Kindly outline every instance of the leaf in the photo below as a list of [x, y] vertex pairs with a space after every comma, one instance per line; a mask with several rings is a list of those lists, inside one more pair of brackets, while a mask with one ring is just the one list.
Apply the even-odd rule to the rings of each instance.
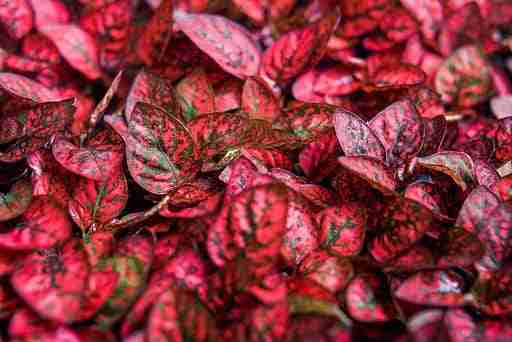
[[481, 229], [481, 227], [486, 219], [490, 217], [492, 213], [500, 205], [498, 198], [485, 187], [483, 186], [478, 186], [467, 196], [459, 212], [457, 219], [456, 224], [471, 233], [477, 234]]
[[396, 315], [394, 307], [390, 297], [387, 293], [384, 283], [380, 280], [378, 276], [371, 274], [362, 274], [355, 277], [348, 286], [345, 293], [345, 299], [348, 311], [351, 316], [358, 321], [371, 323], [376, 322], [384, 322], [392, 320]]
[[241, 115], [226, 113], [215, 113], [200, 116], [191, 121], [187, 125], [195, 142], [199, 148], [202, 160], [209, 160], [218, 155], [222, 155], [231, 149], [244, 143], [245, 134], [248, 127], [248, 119]]
[[442, 340], [475, 342], [480, 340], [480, 331], [481, 327], [473, 319], [469, 314], [462, 309], [452, 309], [445, 311], [438, 309], [428, 309], [419, 312], [410, 318], [407, 324], [410, 336], [415, 340], [419, 341]]
[[365, 209], [353, 204], [344, 204], [327, 208], [316, 214], [315, 218], [320, 228], [320, 242], [321, 246], [331, 253], [340, 256], [353, 256], [359, 254], [363, 246], [364, 242], [366, 226], [366, 218], [367, 214]]
[[112, 177], [120, 171], [123, 155], [122, 147], [120, 146], [103, 144], [101, 145], [82, 147], [77, 147], [69, 141], [61, 137], [55, 139], [52, 145], [52, 150], [55, 160], [63, 167], [73, 173], [91, 180], [102, 181]]
[[57, 94], [39, 83], [28, 78], [14, 73], [2, 72], [0, 75], [0, 88], [1, 90], [0, 95], [8, 97], [12, 97], [15, 105], [8, 103], [2, 106], [4, 113], [7, 109], [3, 107], [9, 104], [8, 109], [10, 106], [12, 110], [21, 109], [26, 109], [34, 106], [39, 103], [55, 101], [63, 99]]
[[449, 103], [463, 107], [471, 107], [483, 101], [489, 96], [491, 89], [491, 81], [490, 70], [486, 58], [480, 49], [472, 45], [468, 45], [462, 47], [457, 50], [448, 58], [443, 63], [440, 67], [436, 75], [435, 82], [435, 90], [441, 94], [443, 102]]
[[352, 265], [348, 259], [340, 258], [333, 256], [329, 256], [326, 252], [322, 251], [323, 252], [314, 252], [310, 254], [303, 260], [299, 266], [299, 273], [303, 274], [306, 279], [316, 282], [334, 294], [341, 290], [343, 290], [355, 273]]
[[145, 279], [144, 266], [141, 260], [133, 256], [116, 256], [105, 261], [100, 270], [107, 272], [115, 272], [118, 276], [117, 284], [111, 296], [100, 310], [95, 320], [103, 327], [109, 327], [122, 317], [136, 298], [143, 287]]
[[172, 0], [162, 0], [157, 8], [155, 13], [145, 28], [138, 42], [137, 51], [138, 56], [145, 64], [150, 66], [160, 61], [163, 57], [172, 36], [173, 17], [174, 5]]
[[317, 71], [317, 75], [313, 85], [313, 92], [328, 95], [337, 96], [348, 95], [360, 89], [360, 83], [354, 76], [354, 71], [344, 66], [339, 65]]
[[451, 151], [442, 151], [426, 157], [417, 158], [417, 164], [423, 167], [444, 173], [451, 177], [455, 183], [461, 187], [464, 192], [474, 184], [473, 162], [470, 156], [463, 152]]
[[35, 18], [35, 26], [38, 30], [48, 24], [53, 22], [60, 23], [64, 24], [70, 22], [70, 14], [68, 8], [61, 2], [57, 0], [29, 0], [32, 6], [34, 12]]
[[245, 82], [243, 87], [241, 101], [241, 110], [249, 115], [249, 118], [266, 120], [271, 122], [280, 115], [281, 112], [279, 100], [275, 96], [273, 92], [263, 80], [255, 77], [249, 77]]
[[419, 85], [425, 82], [426, 78], [426, 74], [417, 66], [404, 63], [396, 65], [384, 66], [376, 70], [376, 72], [372, 75], [371, 80], [372, 83], [368, 90], [380, 90], [402, 88]]
[[188, 75], [179, 82], [176, 87], [176, 92], [181, 106], [181, 110], [186, 120], [189, 121], [201, 114], [212, 113], [216, 111], [215, 104], [215, 94], [210, 80], [202, 69], [197, 69]]
[[88, 78], [93, 80], [101, 77], [102, 73], [98, 64], [98, 53], [96, 43], [87, 32], [83, 31], [80, 27], [70, 24], [51, 23], [39, 29], [42, 33], [48, 37], [57, 47], [62, 55], [71, 66], [82, 73]]
[[464, 267], [472, 265], [476, 261], [480, 260], [483, 255], [485, 250], [483, 245], [477, 237], [476, 235], [472, 234], [461, 228], [457, 227], [451, 227], [444, 232], [436, 245], [435, 251], [437, 256], [437, 266], [441, 268], [446, 268], [455, 266], [460, 267]]
[[464, 289], [464, 282], [462, 278], [455, 273], [450, 271], [443, 271], [421, 271], [411, 276], [401, 283], [399, 287], [394, 291], [394, 295], [399, 299], [422, 305], [427, 305], [455, 307], [463, 305], [465, 301], [463, 293]]
[[19, 222], [13, 225], [12, 230], [0, 233], [0, 247], [4, 249], [15, 250], [29, 250], [50, 248], [63, 243], [71, 237], [72, 225], [65, 211], [54, 201], [49, 197], [38, 196], [34, 198], [26, 210], [22, 215]]
[[414, 201], [404, 198], [398, 198], [388, 204], [384, 212], [381, 231], [378, 236], [373, 239], [369, 245], [370, 253], [378, 262], [383, 263], [388, 261], [403, 252], [419, 240], [429, 228], [433, 219], [431, 211]]
[[186, 291], [169, 288], [158, 299], [150, 313], [148, 319], [148, 324], [146, 332], [147, 339], [152, 341], [169, 340], [177, 340], [191, 339], [195, 341], [215, 341], [218, 335], [214, 318], [200, 301], [191, 293]]
[[131, 121], [131, 115], [138, 101], [139, 102], [144, 102], [160, 108], [172, 114], [178, 118], [180, 118], [182, 114], [176, 98], [176, 95], [172, 83], [169, 79], [163, 78], [148, 71], [143, 69], [136, 76], [132, 84], [127, 98], [126, 99], [125, 116], [127, 121]]
[[106, 118], [107, 122], [122, 136], [125, 143], [127, 163], [130, 173], [136, 182], [144, 189], [155, 194], [165, 194], [191, 179], [197, 171], [197, 151], [190, 132], [183, 124], [169, 114], [157, 108], [139, 101], [132, 114], [127, 126], [120, 117], [111, 116]]
[[32, 186], [31, 182], [25, 179], [22, 179], [15, 183], [7, 194], [0, 194], [0, 222], [7, 221], [12, 219], [22, 214], [29, 206], [32, 200]]
[[69, 213], [74, 222], [85, 232], [92, 224], [104, 224], [117, 217], [125, 207], [128, 200], [128, 187], [126, 179], [123, 172], [117, 172], [107, 179], [100, 181], [96, 181], [84, 178], [80, 179], [74, 190], [73, 197], [69, 203]]
[[314, 215], [309, 204], [301, 197], [292, 192], [290, 198], [287, 212], [286, 227], [286, 232], [283, 238], [283, 243], [281, 247], [281, 254], [287, 265], [294, 267], [299, 264], [305, 257], [316, 249], [319, 245], [318, 236], [318, 230], [317, 225], [314, 219]]
[[122, 327], [122, 334], [125, 335], [134, 330], [135, 327], [143, 321], [145, 317], [158, 300], [161, 295], [171, 287], [186, 289], [190, 291], [204, 287], [206, 284], [206, 274], [205, 265], [198, 253], [190, 249], [184, 249], [173, 257], [169, 259], [162, 269], [152, 275], [144, 292], [138, 298], [127, 315]]
[[418, 155], [422, 156], [426, 156], [437, 153], [442, 146], [445, 137], [447, 128], [447, 124], [446, 120], [442, 114], [431, 119], [423, 119], [424, 134], [423, 135], [423, 144], [420, 151]]
[[336, 135], [331, 131], [321, 136], [315, 141], [313, 141], [305, 146], [301, 151], [299, 155], [299, 164], [305, 175], [314, 181], [322, 180], [318, 179], [324, 177], [337, 168], [338, 164], [336, 158], [341, 152]]
[[345, 155], [350, 156], [360, 156], [360, 155], [373, 157], [383, 161], [385, 160], [386, 153], [381, 141], [379, 139], [365, 122], [355, 114], [339, 108], [334, 115], [334, 125], [337, 138]]
[[214, 87], [215, 93], [215, 112], [225, 112], [239, 109], [241, 106], [241, 100], [243, 84], [241, 80], [234, 78], [232, 78], [227, 81], [220, 84]]
[[26, 35], [33, 27], [33, 13], [27, 0], [11, 0], [9, 1], [5, 1], [0, 4], [0, 22], [9, 35], [14, 39], [17, 40]]
[[339, 157], [338, 162], [347, 170], [351, 173], [354, 174], [364, 180], [374, 188], [380, 191], [385, 195], [394, 195], [397, 187], [397, 185], [391, 170], [384, 165], [384, 163], [377, 159], [372, 157], [362, 156], [350, 156], [348, 157]]
[[43, 250], [30, 254], [19, 268], [15, 270], [11, 278], [11, 283], [16, 292], [40, 315], [60, 323], [73, 322], [79, 318], [82, 294], [86, 286], [89, 269], [85, 253], [80, 244], [79, 240], [71, 240], [60, 248]]
[[390, 165], [394, 165], [401, 164], [417, 154], [422, 146], [423, 134], [423, 127], [421, 119], [417, 113], [415, 108], [411, 101], [407, 100], [401, 100], [392, 104], [376, 115], [368, 124], [369, 127], [382, 144], [386, 152], [386, 162]]
[[63, 131], [71, 119], [76, 109], [74, 106], [74, 99], [57, 102], [49, 102], [40, 104], [32, 109], [28, 109], [17, 113], [15, 117], [11, 117], [6, 119], [2, 119], [5, 124], [16, 121], [24, 124], [20, 128], [10, 144], [4, 147], [0, 153], [0, 161], [5, 162], [14, 162], [23, 159], [29, 154], [37, 150], [47, 143], [52, 135]]
[[444, 203], [439, 187], [435, 184], [430, 182], [422, 181], [418, 181], [408, 185], [404, 192], [404, 196], [419, 203], [426, 208], [432, 211], [437, 218], [446, 221], [453, 221], [447, 215], [445, 203]]
[[260, 63], [260, 51], [250, 34], [245, 28], [234, 22], [221, 16], [206, 14], [183, 14], [179, 15], [175, 15], [175, 21], [179, 28], [189, 38], [204, 52], [215, 60], [224, 70], [233, 75], [243, 79], [250, 76], [255, 76], [258, 71]]
[[334, 106], [322, 104], [304, 104], [290, 110], [286, 115], [291, 116], [289, 123], [289, 127], [298, 138], [303, 141], [311, 141], [331, 130], [333, 126], [332, 116], [336, 109]]
[[301, 29], [297, 29], [289, 32], [279, 38], [270, 48], [265, 51], [262, 61], [262, 68], [267, 77], [279, 83], [284, 83], [299, 75], [308, 69], [315, 66], [324, 55], [328, 40], [338, 24], [339, 20], [339, 11], [337, 10], [324, 16], [315, 22]]
[[[232, 241], [236, 251], [244, 251], [246, 262], [254, 266], [251, 270], [255, 277], [265, 274], [278, 260], [284, 232], [285, 232], [288, 206], [287, 191], [279, 184], [269, 184], [253, 187], [242, 192], [232, 200], [228, 207], [223, 210], [208, 232], [207, 248], [210, 256], [216, 265], [221, 266], [234, 259], [235, 255], [227, 254], [224, 250], [226, 241]], [[272, 207], [272, 211], [267, 210]]]

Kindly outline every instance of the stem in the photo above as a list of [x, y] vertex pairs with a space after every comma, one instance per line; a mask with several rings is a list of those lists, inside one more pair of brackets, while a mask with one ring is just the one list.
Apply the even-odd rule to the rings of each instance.
[[172, 195], [175, 192], [170, 192], [161, 199], [158, 203], [148, 210], [141, 215], [135, 216], [127, 215], [129, 216], [119, 219], [114, 219], [110, 222], [103, 226], [102, 230], [111, 231], [115, 232], [119, 230], [131, 227], [139, 224], [147, 220], [155, 215], [159, 213], [162, 208], [167, 205], [170, 200]]

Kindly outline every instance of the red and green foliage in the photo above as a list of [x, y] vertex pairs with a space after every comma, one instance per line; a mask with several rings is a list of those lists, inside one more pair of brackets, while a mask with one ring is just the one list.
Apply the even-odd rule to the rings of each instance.
[[291, 341], [512, 341], [512, 2], [503, 0], [341, 0], [0, 0], [0, 341]]

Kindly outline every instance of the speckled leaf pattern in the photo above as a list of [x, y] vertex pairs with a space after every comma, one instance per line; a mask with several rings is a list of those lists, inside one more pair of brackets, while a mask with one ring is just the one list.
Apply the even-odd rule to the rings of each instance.
[[26, 179], [22, 179], [14, 184], [11, 188], [8, 193], [2, 194], [0, 192], [0, 222], [7, 221], [16, 217], [22, 214], [29, 206], [32, 200], [32, 193], [33, 189], [32, 185], [30, 181]]
[[14, 272], [11, 278], [11, 282], [16, 292], [40, 315], [58, 322], [72, 322], [79, 318], [82, 294], [86, 286], [89, 269], [85, 252], [78, 240], [71, 240], [60, 248], [41, 250], [30, 254], [24, 261], [21, 267]]
[[280, 115], [281, 110], [279, 101], [271, 90], [263, 80], [254, 77], [250, 77], [245, 81], [242, 92], [241, 103], [241, 110], [247, 113], [250, 118], [267, 120], [271, 122]]
[[248, 124], [248, 119], [241, 115], [226, 113], [211, 113], [213, 114], [203, 115], [198, 117], [187, 124], [194, 139], [201, 152], [201, 159], [208, 160], [216, 155], [221, 155], [230, 149], [243, 143], [242, 137], [244, 137]]
[[139, 102], [133, 111], [131, 119], [126, 126], [121, 117], [110, 116], [107, 121], [123, 138], [125, 142], [127, 163], [131, 175], [141, 187], [154, 194], [165, 194], [171, 190], [176, 188], [193, 177], [197, 171], [197, 150], [190, 132], [183, 124], [169, 114], [153, 106]]
[[0, 3], [0, 22], [8, 34], [15, 39], [19, 39], [26, 35], [32, 28], [34, 23], [33, 13], [28, 0], [5, 0]]
[[181, 113], [172, 84], [168, 79], [159, 77], [159, 76], [143, 69], [138, 73], [133, 82], [126, 100], [125, 115], [127, 121], [130, 121], [132, 113], [137, 102], [144, 102], [161, 108], [179, 118], [181, 117]]
[[400, 299], [422, 305], [447, 306], [460, 306], [464, 304], [464, 279], [452, 271], [439, 271], [421, 271], [411, 276], [401, 283], [398, 288], [394, 291], [394, 295]]
[[341, 153], [341, 149], [339, 146], [336, 135], [331, 131], [319, 137], [319, 139], [308, 144], [302, 149], [299, 155], [299, 165], [306, 176], [315, 180], [329, 174], [337, 168], [337, 162], [336, 157]]
[[363, 179], [374, 188], [386, 195], [393, 195], [397, 187], [397, 183], [391, 170], [380, 160], [372, 157], [360, 156], [350, 156], [348, 157], [339, 157], [338, 162], [347, 170], [351, 173]]
[[147, 65], [152, 65], [160, 61], [163, 57], [172, 35], [172, 29], [174, 5], [172, 0], [164, 0], [159, 2], [159, 5], [155, 13], [147, 25], [143, 33], [139, 39], [137, 53], [140, 59]]
[[426, 74], [419, 67], [412, 65], [403, 63], [403, 64], [384, 66], [376, 70], [371, 79], [373, 83], [369, 88], [370, 91], [374, 89], [378, 90], [398, 88], [404, 88], [422, 84], [426, 79]]
[[283, 244], [281, 248], [281, 254], [287, 264], [293, 266], [297, 265], [309, 254], [317, 248], [319, 244], [318, 237], [318, 228], [311, 208], [305, 199], [298, 197], [294, 198], [291, 196], [298, 196], [293, 192], [291, 192], [286, 223], [286, 232], [283, 238]]
[[82, 177], [92, 180], [103, 181], [112, 177], [120, 171], [123, 155], [123, 151], [120, 146], [112, 145], [100, 145], [92, 147], [78, 147], [69, 141], [63, 138], [57, 138], [52, 145], [52, 150], [55, 160], [59, 162], [61, 166], [74, 173]]
[[474, 168], [473, 161], [470, 156], [463, 152], [453, 151], [442, 151], [426, 157], [417, 158], [417, 163], [423, 167], [444, 173], [451, 177], [455, 183], [461, 187], [461, 189], [465, 191], [469, 188], [474, 185]]
[[364, 242], [366, 230], [366, 218], [367, 214], [365, 209], [353, 204], [343, 204], [336, 206], [330, 207], [323, 210], [316, 214], [315, 218], [318, 224], [320, 230], [320, 234], [319, 238], [321, 246], [331, 253], [340, 256], [353, 256], [358, 254], [362, 249]]
[[324, 104], [304, 104], [289, 111], [288, 111], [287, 115], [292, 117], [289, 122], [289, 127], [296, 136], [302, 141], [309, 142], [326, 133], [332, 129], [333, 125], [332, 116], [336, 108], [332, 106]]
[[352, 317], [358, 321], [365, 322], [384, 322], [392, 320], [396, 315], [394, 307], [390, 297], [387, 293], [385, 285], [383, 281], [378, 276], [370, 274], [362, 274], [355, 277], [349, 284], [345, 293], [345, 298], [347, 306], [348, 312]]
[[181, 110], [186, 120], [189, 121], [202, 114], [211, 113], [216, 111], [215, 104], [215, 95], [213, 87], [203, 69], [197, 69], [185, 77], [176, 86], [177, 97], [181, 106]]
[[436, 262], [438, 267], [443, 268], [456, 266], [461, 267], [469, 266], [481, 259], [485, 251], [484, 246], [476, 235], [468, 232], [462, 228], [454, 226], [448, 229], [441, 236], [436, 245], [435, 251], [437, 255], [437, 259]]
[[384, 161], [386, 156], [386, 151], [380, 140], [365, 122], [355, 114], [339, 108], [334, 115], [334, 126], [336, 131], [336, 135], [343, 151], [348, 156], [358, 156], [360, 155], [373, 157], [378, 159]]
[[441, 114], [431, 119], [427, 119], [423, 118], [424, 135], [423, 136], [423, 144], [419, 153], [420, 156], [426, 156], [437, 153], [442, 144], [446, 133], [447, 127], [447, 123], [445, 118]]
[[313, 23], [301, 29], [297, 29], [289, 32], [282, 36], [264, 53], [262, 61], [262, 68], [265, 74], [273, 80], [279, 83], [283, 83], [302, 73], [308, 68], [315, 66], [323, 56], [330, 36], [337, 26], [339, 21], [337, 9]]
[[200, 342], [205, 341], [215, 341], [217, 337], [217, 331], [215, 322], [212, 316], [205, 306], [191, 293], [183, 290], [179, 290], [172, 287], [168, 289], [159, 297], [149, 315], [146, 336], [148, 340], [155, 341], [180, 341], [185, 339], [189, 339]]
[[425, 207], [433, 212], [439, 219], [446, 220], [450, 220], [446, 212], [446, 207], [441, 196], [441, 192], [439, 187], [435, 184], [430, 182], [424, 181], [419, 181], [412, 183], [405, 189], [404, 196], [419, 203]]
[[16, 132], [10, 144], [0, 150], [0, 161], [5, 162], [14, 162], [23, 159], [28, 154], [34, 152], [47, 143], [51, 136], [64, 130], [70, 121], [75, 112], [74, 99], [58, 102], [51, 102], [43, 103], [33, 108], [18, 112], [15, 117], [8, 117], [5, 123], [11, 127], [16, 127]]
[[11, 229], [0, 234], [0, 247], [4, 249], [17, 250], [28, 250], [50, 248], [58, 244], [64, 243], [71, 235], [72, 226], [67, 214], [51, 197], [39, 196], [34, 198], [26, 210], [22, 215], [18, 223], [13, 223]]
[[73, 197], [69, 203], [69, 213], [74, 222], [85, 232], [93, 223], [103, 224], [118, 216], [125, 207], [128, 199], [128, 187], [126, 178], [122, 172], [117, 172], [106, 180], [98, 181], [82, 178], [78, 182], [73, 193]]
[[226, 71], [231, 74], [240, 78], [245, 78], [249, 76], [255, 76], [259, 70], [261, 52], [248, 31], [243, 27], [236, 23], [228, 19], [221, 16], [206, 14], [183, 14], [174, 18], [179, 28], [184, 33], [203, 51], [211, 57]]
[[459, 212], [456, 223], [459, 226], [472, 233], [478, 233], [481, 229], [481, 227], [488, 218], [491, 217], [492, 213], [500, 204], [498, 198], [484, 186], [478, 186], [467, 196]]
[[421, 119], [417, 113], [415, 108], [411, 101], [407, 100], [402, 100], [392, 104], [376, 115], [368, 124], [371, 130], [382, 144], [386, 152], [386, 162], [390, 165], [397, 165], [409, 159], [417, 154], [422, 146], [423, 132], [423, 127]]
[[369, 246], [371, 255], [379, 262], [383, 263], [388, 261], [407, 249], [421, 238], [430, 227], [433, 217], [432, 212], [415, 201], [405, 198], [399, 198], [389, 203], [384, 212], [384, 217], [381, 226], [381, 231], [378, 236], [373, 239]]
[[441, 94], [442, 100], [446, 103], [450, 103], [464, 107], [470, 107], [481, 102], [489, 96], [491, 88], [491, 79], [489, 65], [482, 51], [477, 46], [468, 45], [460, 48], [453, 53], [449, 58], [444, 61], [436, 75], [435, 84], [436, 91]]
[[304, 277], [317, 283], [333, 293], [336, 293], [345, 288], [345, 287], [354, 275], [354, 270], [352, 265], [348, 259], [340, 258], [335, 256], [331, 256], [324, 251], [310, 253], [301, 263], [298, 270]]
[[96, 43], [90, 35], [79, 27], [72, 24], [51, 23], [41, 28], [41, 32], [51, 40], [55, 44], [66, 61], [74, 68], [90, 79], [96, 79], [100, 77], [102, 73], [98, 64], [98, 53]]

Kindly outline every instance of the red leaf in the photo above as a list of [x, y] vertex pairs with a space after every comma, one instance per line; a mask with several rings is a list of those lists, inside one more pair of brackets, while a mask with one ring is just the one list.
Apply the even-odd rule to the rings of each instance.
[[164, 0], [159, 3], [155, 13], [147, 25], [141, 37], [139, 38], [137, 51], [138, 55], [145, 64], [150, 66], [161, 60], [166, 50], [172, 35], [173, 12], [174, 8], [172, 0]]
[[369, 127], [382, 144], [386, 152], [386, 160], [389, 165], [394, 165], [401, 164], [417, 154], [422, 146], [423, 132], [423, 125], [421, 119], [418, 115], [413, 104], [408, 100], [403, 100], [394, 103], [386, 108], [375, 116], [368, 124]]
[[18, 40], [28, 33], [33, 28], [33, 13], [27, 0], [8, 0], [10, 1], [5, 1], [0, 4], [0, 22], [9, 35], [14, 39]]
[[448, 58], [443, 63], [440, 67], [435, 80], [435, 90], [441, 95], [443, 102], [465, 107], [471, 107], [483, 101], [489, 96], [492, 85], [489, 66], [485, 57], [477, 46], [468, 45], [457, 50]]
[[59, 249], [51, 249], [34, 252], [25, 259], [22, 266], [15, 271], [11, 278], [11, 283], [18, 294], [39, 314], [44, 317], [61, 323], [72, 322], [79, 318], [82, 294], [85, 289], [89, 272], [86, 256], [78, 240], [71, 240]]
[[50, 248], [63, 243], [70, 238], [72, 226], [70, 221], [65, 211], [59, 207], [57, 203], [48, 197], [35, 197], [32, 201], [25, 212], [20, 218], [20, 222], [13, 226], [11, 230], [0, 234], [0, 247], [13, 250], [29, 250]]
[[151, 341], [170, 340], [180, 341], [188, 338], [192, 338], [196, 341], [201, 342], [212, 341], [217, 338], [217, 331], [215, 321], [213, 317], [202, 303], [192, 294], [186, 291], [169, 288], [158, 299], [150, 313], [148, 319], [148, 324], [146, 332], [146, 338]]
[[128, 200], [128, 187], [126, 178], [122, 172], [111, 175], [107, 180], [97, 181], [81, 178], [78, 182], [74, 191], [73, 197], [69, 203], [69, 213], [74, 222], [85, 232], [93, 224], [104, 224], [117, 217], [125, 207]]
[[398, 198], [394, 201], [389, 203], [384, 213], [384, 219], [382, 223], [382, 232], [375, 238], [371, 242], [369, 248], [372, 255], [378, 262], [383, 263], [391, 259], [407, 249], [419, 240], [429, 228], [433, 218], [431, 212], [417, 202], [404, 198]]
[[355, 114], [345, 110], [341, 109], [334, 114], [334, 124], [337, 137], [345, 155], [350, 156], [358, 156], [360, 155], [374, 157], [380, 160], [384, 161], [386, 156], [384, 148], [381, 142], [364, 121]]
[[[372, 75], [371, 80], [373, 87], [378, 90], [400, 88], [405, 87], [409, 87], [422, 84], [426, 79], [426, 75], [419, 67], [412, 65], [403, 63], [401, 64], [381, 67]], [[370, 90], [374, 89], [371, 86]]]
[[250, 77], [245, 81], [242, 94], [241, 110], [249, 115], [250, 119], [263, 119], [271, 122], [280, 115], [281, 111], [279, 101], [274, 95], [274, 94], [264, 81], [258, 78]]
[[308, 255], [301, 263], [298, 271], [307, 279], [315, 282], [322, 286], [334, 294], [341, 290], [343, 290], [354, 275], [354, 270], [352, 265], [348, 259], [339, 258], [334, 256], [330, 256], [325, 252], [314, 252]]
[[122, 136], [125, 142], [127, 164], [131, 175], [139, 185], [149, 192], [157, 194], [165, 194], [191, 179], [197, 171], [197, 151], [191, 135], [187, 128], [180, 122], [169, 114], [157, 108], [139, 101], [132, 114], [127, 128], [121, 117], [111, 116], [106, 118], [107, 122]]
[[283, 83], [297, 76], [318, 63], [323, 56], [330, 36], [336, 28], [339, 21], [337, 9], [334, 13], [330, 13], [314, 23], [304, 28], [291, 31], [282, 36], [265, 52], [262, 60], [264, 73], [273, 80], [279, 83]]
[[364, 243], [366, 224], [366, 213], [364, 209], [356, 205], [350, 204], [345, 204], [325, 209], [318, 213], [315, 218], [320, 228], [320, 244], [331, 253], [341, 256], [353, 256], [359, 254], [362, 248]]
[[176, 90], [183, 115], [188, 122], [197, 116], [203, 114], [215, 112], [215, 94], [211, 83], [204, 71], [201, 69], [196, 69], [196, 70], [181, 80], [176, 86]]
[[[35, 107], [19, 112], [15, 115], [2, 119], [8, 127], [16, 127], [14, 135], [10, 139], [10, 144], [6, 146], [0, 154], [0, 161], [7, 162], [13, 162], [23, 159], [28, 154], [34, 152], [46, 144], [52, 135], [63, 131], [72, 117], [76, 109], [74, 106], [74, 99], [57, 102], [49, 102], [40, 104]], [[19, 122], [25, 123], [20, 126]]]
[[463, 292], [464, 290], [464, 280], [454, 272], [446, 271], [422, 271], [408, 278], [394, 291], [394, 295], [399, 299], [423, 305], [444, 306], [452, 307], [453, 306], [463, 306], [465, 301]]
[[345, 298], [348, 311], [352, 317], [361, 322], [384, 322], [392, 320], [396, 314], [391, 299], [387, 293], [384, 283], [378, 276], [370, 274], [363, 274], [355, 277], [348, 286], [345, 294]]
[[54, 158], [62, 166], [71, 172], [91, 180], [102, 181], [112, 177], [119, 172], [121, 165], [123, 155], [122, 146], [108, 145], [105, 144], [87, 147], [76, 147], [74, 144], [63, 138], [57, 138], [52, 145], [52, 150]]
[[39, 30], [49, 23], [59, 23], [64, 24], [69, 23], [71, 18], [68, 8], [59, 0], [29, 0], [32, 6], [34, 12], [35, 18], [35, 27]]
[[141, 102], [147, 103], [171, 113], [178, 118], [181, 118], [182, 113], [177, 101], [171, 80], [160, 77], [143, 69], [136, 76], [132, 84], [127, 99], [126, 97], [125, 116], [128, 122], [131, 121], [131, 115], [138, 101]]
[[40, 28], [41, 32], [49, 38], [57, 47], [62, 55], [71, 66], [79, 71], [90, 79], [98, 79], [102, 74], [98, 64], [98, 54], [96, 44], [90, 35], [77, 26], [69, 24], [52, 23]]
[[339, 157], [338, 161], [346, 170], [364, 180], [374, 188], [380, 191], [385, 195], [394, 195], [397, 187], [397, 184], [394, 178], [392, 171], [384, 165], [384, 163], [375, 158], [363, 156], [355, 156], [353, 157]]
[[316, 78], [313, 83], [313, 92], [328, 95], [346, 95], [356, 92], [360, 87], [360, 83], [354, 76], [354, 71], [344, 66], [338, 65], [340, 66], [334, 66], [317, 72]]
[[260, 61], [260, 52], [258, 47], [247, 30], [238, 24], [228, 19], [221, 16], [205, 14], [184, 14], [175, 15], [175, 21], [179, 28], [202, 50], [211, 57], [225, 70], [229, 73], [240, 78], [245, 78], [249, 76], [255, 76], [258, 72]]
[[473, 162], [470, 156], [463, 152], [449, 151], [444, 151], [425, 157], [417, 158], [418, 165], [430, 169], [444, 173], [451, 177], [455, 183], [461, 187], [463, 191], [465, 191], [474, 184], [473, 166]]
[[32, 200], [32, 186], [31, 182], [25, 179], [22, 179], [14, 184], [11, 188], [8, 194], [0, 194], [0, 222], [7, 221], [16, 217], [24, 213], [29, 206]]

